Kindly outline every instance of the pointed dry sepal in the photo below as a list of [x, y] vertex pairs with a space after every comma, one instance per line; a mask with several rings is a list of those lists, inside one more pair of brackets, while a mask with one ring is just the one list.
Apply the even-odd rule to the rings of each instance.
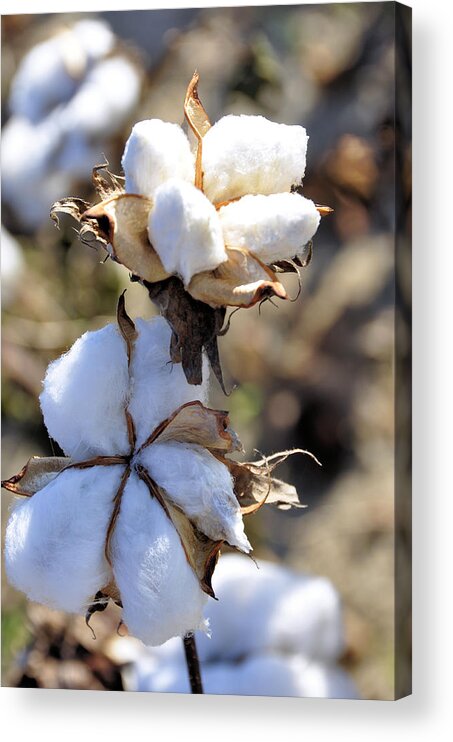
[[149, 241], [148, 234], [148, 220], [152, 202], [143, 196], [130, 194], [119, 194], [96, 205], [85, 211], [81, 217], [81, 225], [89, 225], [97, 236], [106, 243], [111, 245], [111, 257], [126, 267], [135, 275], [144, 280], [152, 282], [160, 281], [169, 277], [163, 266], [159, 257]]
[[156, 442], [178, 441], [180, 442], [199, 445], [212, 451], [219, 451], [226, 453], [244, 450], [237, 435], [230, 426], [228, 412], [216, 410], [205, 407], [200, 401], [193, 401], [183, 405], [169, 418], [161, 423], [144, 443], [142, 449]]
[[262, 507], [265, 503], [274, 505], [282, 510], [306, 507], [300, 501], [295, 487], [272, 476], [273, 470], [291, 456], [298, 453], [306, 455], [313, 459], [317, 464], [321, 465], [314, 455], [302, 449], [294, 449], [281, 452], [254, 462], [235, 462], [217, 454], [217, 456], [229, 469], [234, 481], [234, 489], [243, 515], [252, 514]]
[[187, 121], [197, 139], [197, 149], [195, 171], [195, 178], [194, 182], [195, 186], [201, 190], [203, 189], [202, 150], [202, 138], [211, 127], [208, 116], [199, 98], [198, 91], [199, 74], [196, 70], [187, 89], [184, 105], [184, 113]]
[[31, 457], [27, 463], [20, 472], [9, 479], [1, 482], [2, 487], [15, 494], [30, 497], [51, 482], [57, 475], [71, 464], [71, 459], [67, 457]]
[[213, 271], [200, 273], [194, 276], [188, 286], [188, 290], [192, 297], [213, 307], [230, 306], [248, 308], [265, 299], [275, 296], [282, 299], [286, 299], [288, 294], [272, 270], [246, 249], [236, 248], [227, 248], [228, 260], [221, 264]]

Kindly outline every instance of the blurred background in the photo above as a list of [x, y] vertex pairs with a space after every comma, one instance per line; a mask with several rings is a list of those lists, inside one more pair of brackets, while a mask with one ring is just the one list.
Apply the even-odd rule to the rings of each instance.
[[[264, 508], [245, 523], [256, 557], [283, 564], [301, 573], [328, 577], [342, 600], [346, 642], [338, 661], [349, 672], [362, 698], [391, 699], [395, 689], [394, 494], [395, 473], [394, 374], [395, 314], [395, 152], [400, 152], [402, 203], [410, 193], [410, 149], [397, 149], [396, 134], [409, 126], [410, 103], [395, 110], [395, 7], [393, 3], [349, 4], [112, 12], [96, 14], [2, 16], [2, 425], [3, 479], [17, 472], [31, 455], [51, 455], [54, 450], [42, 422], [38, 399], [46, 366], [84, 332], [112, 321], [118, 295], [126, 286], [129, 315], [151, 317], [154, 310], [143, 287], [129, 283], [128, 272], [80, 243], [71, 220], [63, 218], [58, 232], [48, 218], [53, 201], [72, 194], [92, 201], [91, 167], [107, 158], [111, 171], [119, 173], [122, 150], [133, 122], [151, 117], [182, 123], [184, 93], [195, 68], [201, 73], [199, 93], [212, 122], [228, 113], [260, 114], [279, 122], [304, 125], [310, 137], [304, 195], [335, 210], [323, 220], [314, 240], [314, 258], [304, 273], [298, 301], [244, 310], [232, 317], [230, 332], [219, 343], [227, 388], [234, 389], [226, 400], [214, 381], [212, 404], [229, 411], [250, 459], [255, 449], [266, 454], [295, 446], [311, 450], [322, 463], [321, 469], [308, 458], [292, 457], [278, 474], [296, 485], [306, 509], [290, 513]], [[124, 688], [117, 657], [104, 652], [81, 623], [30, 605], [2, 579], [2, 684], [54, 687]], [[409, 42], [403, 28], [400, 50], [402, 82], [410, 59]], [[116, 624], [105, 616], [97, 617], [100, 637], [115, 633]], [[401, 279], [398, 288], [403, 306], [410, 301], [409, 286]], [[293, 297], [299, 289], [294, 275], [282, 278]], [[8, 513], [10, 497], [3, 492], [3, 532]], [[410, 344], [403, 324], [400, 342]]]

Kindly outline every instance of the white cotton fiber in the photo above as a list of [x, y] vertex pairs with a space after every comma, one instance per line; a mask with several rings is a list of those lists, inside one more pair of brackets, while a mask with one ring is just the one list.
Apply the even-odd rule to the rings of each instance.
[[141, 194], [148, 197], [152, 197], [156, 188], [170, 178], [178, 178], [193, 183], [195, 176], [195, 160], [187, 137], [179, 125], [162, 121], [158, 119], [151, 119], [139, 122], [135, 124], [127, 141], [122, 160], [122, 165], [126, 180], [126, 191], [130, 193]]
[[274, 123], [261, 116], [229, 115], [221, 119], [208, 131], [203, 140], [203, 151], [204, 190], [208, 198], [215, 203], [249, 194], [270, 194], [289, 191], [292, 185], [301, 183], [305, 170], [307, 143], [308, 138], [305, 129], [300, 126]]
[[40, 400], [45, 423], [51, 437], [55, 439], [68, 455], [78, 460], [98, 455], [111, 455], [126, 454], [129, 449], [124, 409], [129, 387], [126, 347], [117, 327], [112, 324], [94, 332], [88, 332], [76, 341], [69, 351], [48, 367]]
[[35, 124], [46, 116], [52, 107], [69, 99], [78, 85], [78, 80], [73, 77], [65, 64], [64, 53], [64, 45], [71, 37], [70, 32], [66, 32], [43, 42], [32, 48], [22, 60], [18, 69], [12, 81], [9, 102], [9, 107], [12, 115], [24, 117]]
[[204, 534], [215, 540], [226, 540], [229, 544], [247, 552], [251, 551], [251, 547], [244, 532], [244, 526], [239, 504], [233, 490], [233, 483], [229, 470], [208, 451], [200, 446], [171, 441], [153, 444], [143, 451], [140, 459], [147, 468], [151, 476], [168, 494], [173, 502], [181, 507], [187, 515]]
[[[309, 697], [355, 699], [359, 697], [356, 687], [350, 677], [341, 668], [312, 661], [301, 655], [290, 656], [273, 653], [259, 653], [234, 663], [221, 661], [201, 665], [204, 692], [208, 694], [237, 695], [242, 696]], [[189, 681], [181, 643], [173, 644], [173, 639], [165, 645], [144, 651], [123, 674], [126, 689], [130, 691], [157, 692], [190, 693]], [[169, 644], [175, 648], [170, 657], [164, 651]]]
[[149, 645], [159, 645], [174, 636], [183, 636], [188, 632], [204, 626], [202, 612], [208, 596], [200, 590], [198, 580], [188, 563], [176, 530], [158, 501], [151, 496], [145, 484], [133, 472], [124, 491], [119, 517], [112, 540], [112, 553], [114, 576], [120, 592], [123, 605], [123, 619], [130, 633]]
[[68, 135], [75, 131], [79, 136], [84, 135], [89, 139], [106, 137], [117, 131], [136, 104], [140, 93], [140, 78], [134, 65], [123, 57], [112, 57], [97, 64], [88, 74], [80, 87], [62, 113], [62, 128]]
[[219, 218], [214, 207], [197, 187], [187, 182], [175, 179], [171, 179], [159, 187], [154, 193], [154, 203], [150, 213], [148, 229], [149, 238], [168, 273], [179, 275], [187, 286], [194, 274], [213, 269], [227, 259]]
[[321, 218], [314, 203], [296, 193], [280, 193], [266, 196], [260, 195], [248, 195], [220, 209], [219, 216], [223, 231], [225, 244], [229, 247], [239, 247], [249, 249], [265, 263], [291, 258], [298, 254], [302, 253], [304, 245], [314, 236]]
[[90, 60], [98, 59], [103, 57], [111, 51], [115, 44], [115, 36], [107, 24], [101, 21], [85, 18], [78, 22], [70, 30]]
[[213, 588], [219, 600], [209, 604], [207, 615], [210, 622], [211, 638], [200, 637], [199, 647], [201, 659], [210, 661], [215, 659], [234, 660], [246, 654], [270, 649], [303, 654], [309, 658], [331, 661], [336, 660], [342, 651], [344, 634], [340, 602], [335, 590], [325, 578], [296, 574], [278, 565], [258, 560], [258, 569], [252, 561], [238, 555], [228, 555], [221, 558], [213, 576]]
[[161, 316], [147, 321], [138, 318], [135, 322], [138, 334], [131, 366], [131, 398], [129, 404], [129, 410], [134, 420], [137, 438], [137, 448], [144, 442], [158, 425], [176, 411], [177, 408], [189, 401], [198, 400], [206, 404], [209, 372], [206, 359], [203, 360], [203, 385], [189, 385], [185, 378], [181, 364], [173, 364], [170, 360], [170, 348], [171, 330], [169, 325]]
[[72, 612], [85, 612], [93, 596], [110, 581], [111, 572], [104, 555], [104, 540], [112, 508], [113, 498], [118, 488], [123, 470], [121, 466], [95, 467], [84, 470], [71, 469], [63, 472], [32, 497], [19, 502], [12, 513], [7, 526], [5, 540], [5, 562], [8, 579], [18, 589], [26, 593], [30, 599], [47, 605], [52, 608]]

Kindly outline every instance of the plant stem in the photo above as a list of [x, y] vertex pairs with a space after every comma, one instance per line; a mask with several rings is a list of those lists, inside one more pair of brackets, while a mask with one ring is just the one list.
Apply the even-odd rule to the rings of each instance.
[[187, 634], [183, 639], [186, 660], [192, 694], [203, 694], [203, 688], [199, 662], [195, 638], [193, 634]]

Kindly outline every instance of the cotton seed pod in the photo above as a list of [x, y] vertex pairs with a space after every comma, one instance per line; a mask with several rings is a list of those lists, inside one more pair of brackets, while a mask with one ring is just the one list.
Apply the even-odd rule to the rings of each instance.
[[205, 626], [202, 613], [208, 595], [214, 596], [211, 581], [222, 544], [226, 543], [247, 553], [251, 548], [244, 531], [242, 515], [257, 511], [266, 500], [295, 505], [293, 487], [286, 488], [271, 476], [272, 464], [238, 465], [226, 457], [242, 447], [230, 426], [227, 413], [206, 408], [198, 396], [204, 397], [205, 387], [189, 386], [180, 367], [172, 369], [168, 350], [170, 329], [162, 318], [134, 323], [126, 313], [123, 294], [118, 303], [117, 324], [83, 336], [62, 358], [52, 363], [46, 377], [41, 402], [48, 430], [72, 457], [33, 458], [18, 474], [1, 484], [12, 493], [28, 498], [15, 508], [8, 524], [5, 545], [8, 579], [31, 598], [61, 610], [86, 613], [87, 623], [94, 612], [104, 609], [110, 599], [122, 607], [123, 618], [132, 633], [148, 644], [159, 644], [174, 636], [180, 636]]

